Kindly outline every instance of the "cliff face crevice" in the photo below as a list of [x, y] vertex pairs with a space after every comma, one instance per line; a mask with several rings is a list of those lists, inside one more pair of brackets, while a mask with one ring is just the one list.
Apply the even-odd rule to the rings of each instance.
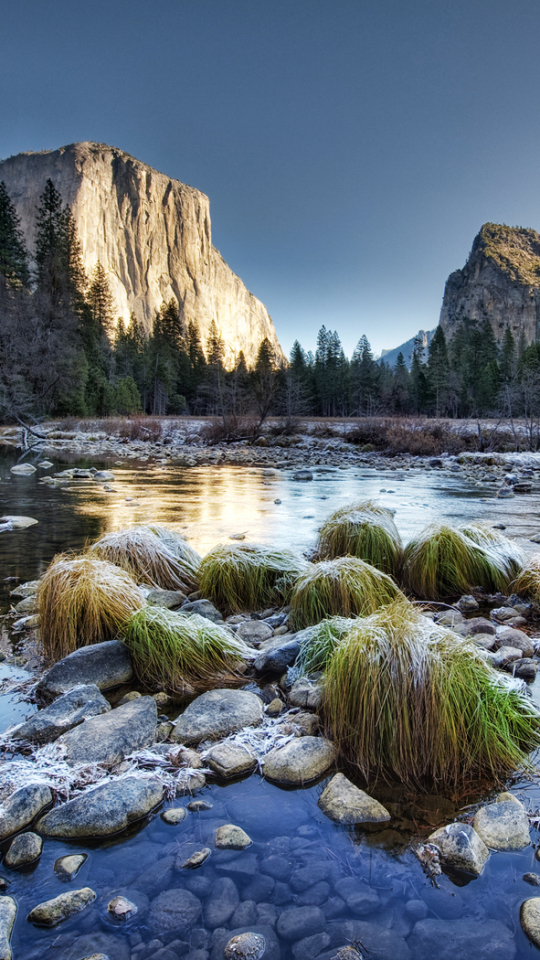
[[501, 340], [508, 325], [517, 341], [523, 335], [527, 344], [540, 337], [540, 235], [534, 230], [488, 223], [484, 225], [475, 239], [468, 259], [463, 269], [454, 271], [447, 280], [440, 317], [440, 323], [447, 337], [451, 337], [460, 323], [469, 320], [479, 324], [488, 318], [497, 340]]
[[0, 175], [16, 207], [29, 249], [33, 249], [36, 210], [47, 179], [51, 180], [73, 212], [81, 245], [85, 270], [90, 274], [98, 260], [106, 271], [119, 315], [128, 323], [132, 312], [147, 331], [151, 329], [157, 310], [172, 297], [177, 299], [184, 323], [198, 322], [203, 345], [207, 339], [211, 321], [215, 320], [226, 347], [225, 363], [230, 367], [242, 349], [248, 363], [254, 362], [261, 341], [267, 336], [279, 358], [283, 356], [272, 321], [265, 307], [232, 271], [211, 243], [211, 224], [208, 197], [199, 191], [162, 174], [118, 149], [101, 144], [86, 142], [73, 144], [50, 152], [19, 154], [0, 163]]

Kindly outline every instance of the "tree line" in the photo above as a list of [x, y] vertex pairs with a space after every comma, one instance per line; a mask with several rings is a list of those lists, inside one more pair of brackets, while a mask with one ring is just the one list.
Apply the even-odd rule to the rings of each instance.
[[495, 415], [533, 420], [540, 416], [540, 344], [517, 343], [508, 327], [499, 346], [489, 322], [463, 321], [447, 344], [442, 328], [438, 327], [426, 352], [420, 339], [415, 342], [410, 371], [401, 352], [394, 366], [375, 360], [367, 337], [362, 335], [350, 359], [345, 354], [338, 333], [323, 326], [318, 333], [315, 352], [307, 351], [295, 340], [288, 363], [276, 357], [267, 338], [260, 345], [254, 366], [249, 370], [242, 351], [235, 357], [232, 369], [225, 369], [225, 346], [214, 320], [204, 344], [195, 321], [184, 322], [175, 299], [162, 305], [148, 334], [133, 316], [128, 326], [118, 317], [106, 272], [98, 262], [89, 278], [85, 275], [73, 214], [49, 179], [36, 209], [35, 252], [32, 259], [26, 249], [18, 216], [4, 184], [0, 182], [0, 416], [19, 418], [71, 415], [81, 417], [139, 413], [212, 415], [222, 417], [233, 434], [242, 418], [255, 415], [260, 423], [273, 414], [289, 423], [302, 416], [338, 417], [388, 415], [419, 415], [451, 418]]

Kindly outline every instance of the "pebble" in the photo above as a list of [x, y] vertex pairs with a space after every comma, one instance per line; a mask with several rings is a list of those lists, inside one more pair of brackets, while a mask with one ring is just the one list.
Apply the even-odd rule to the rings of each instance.
[[122, 896], [117, 896], [107, 904], [107, 912], [112, 920], [119, 923], [123, 923], [137, 914], [138, 910], [137, 906], [126, 898]]
[[252, 845], [252, 840], [242, 828], [231, 824], [227, 824], [218, 828], [216, 835], [216, 847], [224, 849], [242, 850]]
[[199, 812], [211, 810], [213, 806], [210, 802], [202, 800], [198, 800], [188, 803], [188, 809], [192, 812]]
[[211, 853], [211, 849], [206, 847], [195, 853], [182, 863], [181, 867], [184, 869], [196, 869], [202, 865], [207, 860]]
[[70, 855], [62, 857], [56, 860], [54, 866], [54, 872], [62, 879], [70, 881], [76, 876], [81, 867], [87, 859], [87, 855], [81, 854], [83, 855]]
[[34, 833], [28, 832], [19, 835], [13, 840], [5, 856], [4, 861], [5, 866], [12, 868], [24, 866], [34, 862], [41, 856], [42, 848], [42, 839]]
[[231, 938], [226, 945], [224, 950], [224, 954], [227, 960], [261, 960], [266, 950], [266, 943], [265, 938], [261, 934], [251, 933], [248, 932]]
[[177, 825], [186, 819], [187, 815], [187, 811], [185, 807], [172, 807], [162, 813], [161, 817], [164, 822], [171, 825]]

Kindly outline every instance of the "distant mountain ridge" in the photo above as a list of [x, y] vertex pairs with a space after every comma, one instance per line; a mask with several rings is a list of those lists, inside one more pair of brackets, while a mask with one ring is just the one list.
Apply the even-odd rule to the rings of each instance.
[[429, 345], [436, 329], [429, 331], [420, 330], [417, 335], [399, 346], [388, 350], [383, 349], [379, 358], [379, 362], [383, 361], [393, 368], [397, 362], [398, 356], [400, 352], [402, 353], [407, 367], [410, 371], [412, 363], [412, 357], [415, 340], [421, 339], [424, 350], [424, 355], [423, 360], [427, 361]]

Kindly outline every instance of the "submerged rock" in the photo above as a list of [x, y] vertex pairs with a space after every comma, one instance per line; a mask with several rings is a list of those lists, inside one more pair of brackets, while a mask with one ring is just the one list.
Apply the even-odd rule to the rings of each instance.
[[[229, 930], [224, 928], [214, 930], [213, 943], [210, 960], [223, 960], [228, 944], [242, 937], [260, 937], [265, 941], [264, 960], [280, 960], [281, 952], [278, 939], [272, 926], [262, 923], [249, 925], [242, 925]], [[225, 960], [232, 960], [236, 957], [240, 960], [255, 960], [255, 955], [249, 955], [238, 952], [229, 952]], [[251, 941], [256, 949], [254, 941]]]
[[163, 891], [151, 902], [148, 923], [151, 930], [157, 933], [169, 933], [176, 930], [179, 934], [188, 934], [199, 917], [202, 909], [200, 900], [188, 890], [183, 888], [175, 888]]
[[264, 776], [279, 783], [299, 784], [315, 779], [324, 773], [336, 759], [337, 751], [334, 745], [324, 738], [306, 736], [298, 738], [270, 751], [264, 759]]
[[540, 898], [536, 897], [524, 901], [521, 907], [520, 914], [520, 920], [522, 928], [531, 941], [538, 947], [540, 947]]
[[9, 896], [5, 896], [0, 899], [0, 957], [4, 960], [12, 960], [12, 953], [10, 944], [12, 932], [17, 912], [17, 905], [15, 900]]
[[240, 690], [218, 689], [206, 692], [192, 702], [178, 719], [171, 735], [172, 741], [180, 741], [186, 744], [195, 744], [206, 738], [215, 739], [227, 736], [247, 726], [256, 726], [261, 722], [263, 715], [263, 705], [261, 699], [253, 693]]
[[504, 799], [498, 800], [479, 809], [474, 817], [474, 828], [488, 848], [503, 851], [521, 850], [530, 844], [529, 820], [525, 808], [517, 798], [505, 799], [511, 795], [503, 794]]
[[87, 859], [87, 855], [83, 854], [78, 855], [69, 855], [56, 859], [54, 866], [54, 871], [61, 880], [71, 881], [77, 874], [81, 867]]
[[138, 698], [104, 715], [89, 719], [60, 738], [58, 742], [64, 747], [66, 760], [71, 764], [90, 763], [94, 762], [112, 765], [119, 762], [132, 753], [154, 743], [157, 724], [157, 705], [152, 697], [147, 696]]
[[45, 836], [60, 838], [87, 838], [108, 836], [122, 831], [131, 823], [144, 817], [162, 801], [164, 789], [163, 785], [157, 778], [133, 775], [122, 779], [108, 781], [90, 789], [64, 804], [53, 809], [38, 822], [36, 829]]
[[15, 729], [11, 734], [12, 739], [23, 739], [42, 744], [50, 742], [81, 723], [85, 720], [110, 711], [111, 706], [94, 683], [75, 687], [55, 700], [51, 705], [39, 711], [28, 720]]
[[498, 920], [487, 920], [480, 922], [465, 918], [457, 920], [424, 919], [416, 923], [408, 940], [408, 944], [414, 960], [472, 960], [513, 960], [517, 951], [512, 931]]
[[32, 783], [17, 790], [4, 805], [4, 811], [0, 819], [0, 841], [19, 831], [30, 824], [41, 812], [53, 802], [53, 797], [49, 787], [41, 783]]
[[110, 917], [114, 922], [123, 923], [130, 919], [138, 913], [138, 906], [123, 896], [117, 896], [108, 903], [107, 910]]
[[390, 814], [383, 806], [349, 781], [342, 773], [338, 773], [332, 779], [319, 798], [318, 805], [329, 818], [339, 823], [349, 824], [367, 822], [382, 822], [390, 820]]
[[224, 953], [226, 960], [261, 960], [266, 950], [266, 942], [263, 935], [249, 932], [231, 938], [226, 945], [224, 949]]
[[443, 863], [458, 870], [478, 876], [482, 873], [489, 856], [489, 851], [482, 839], [470, 825], [458, 822], [454, 822], [436, 831], [427, 840], [439, 849]]
[[216, 847], [225, 849], [242, 850], [248, 847], [252, 844], [252, 840], [243, 829], [235, 825], [227, 824], [218, 828], [216, 835]]
[[103, 691], [131, 681], [133, 677], [133, 668], [130, 654], [126, 646], [119, 641], [113, 640], [82, 647], [56, 663], [46, 672], [37, 685], [36, 692], [38, 696], [46, 700], [55, 698], [80, 684], [94, 684]]
[[277, 932], [284, 939], [288, 941], [297, 941], [323, 931], [326, 926], [326, 918], [320, 908], [316, 906], [286, 907], [280, 915], [277, 924]]
[[215, 745], [206, 755], [206, 762], [211, 769], [219, 776], [226, 779], [242, 775], [254, 769], [256, 765], [256, 758], [247, 748], [240, 744], [225, 742]]
[[211, 848], [205, 847], [191, 855], [188, 859], [181, 863], [180, 869], [188, 869], [193, 870], [199, 868], [208, 858], [211, 854]]
[[96, 898], [95, 892], [89, 886], [75, 891], [71, 891], [60, 895], [48, 901], [43, 902], [32, 909], [27, 918], [29, 922], [39, 926], [53, 927], [72, 916], [81, 912], [89, 906]]
[[213, 929], [217, 927], [223, 927], [233, 914], [238, 906], [240, 901], [239, 892], [233, 880], [228, 877], [218, 879], [213, 885], [211, 897], [207, 902], [204, 908], [204, 920], [206, 925]]
[[173, 807], [163, 812], [161, 815], [162, 820], [168, 824], [172, 825], [176, 825], [184, 821], [187, 816], [187, 811], [185, 807]]
[[24, 866], [37, 861], [41, 855], [42, 849], [42, 839], [33, 832], [27, 832], [19, 835], [13, 840], [5, 856], [4, 861], [5, 866], [12, 868]]
[[11, 473], [17, 476], [27, 476], [31, 475], [36, 472], [36, 467], [30, 464], [16, 464], [9, 469]]

